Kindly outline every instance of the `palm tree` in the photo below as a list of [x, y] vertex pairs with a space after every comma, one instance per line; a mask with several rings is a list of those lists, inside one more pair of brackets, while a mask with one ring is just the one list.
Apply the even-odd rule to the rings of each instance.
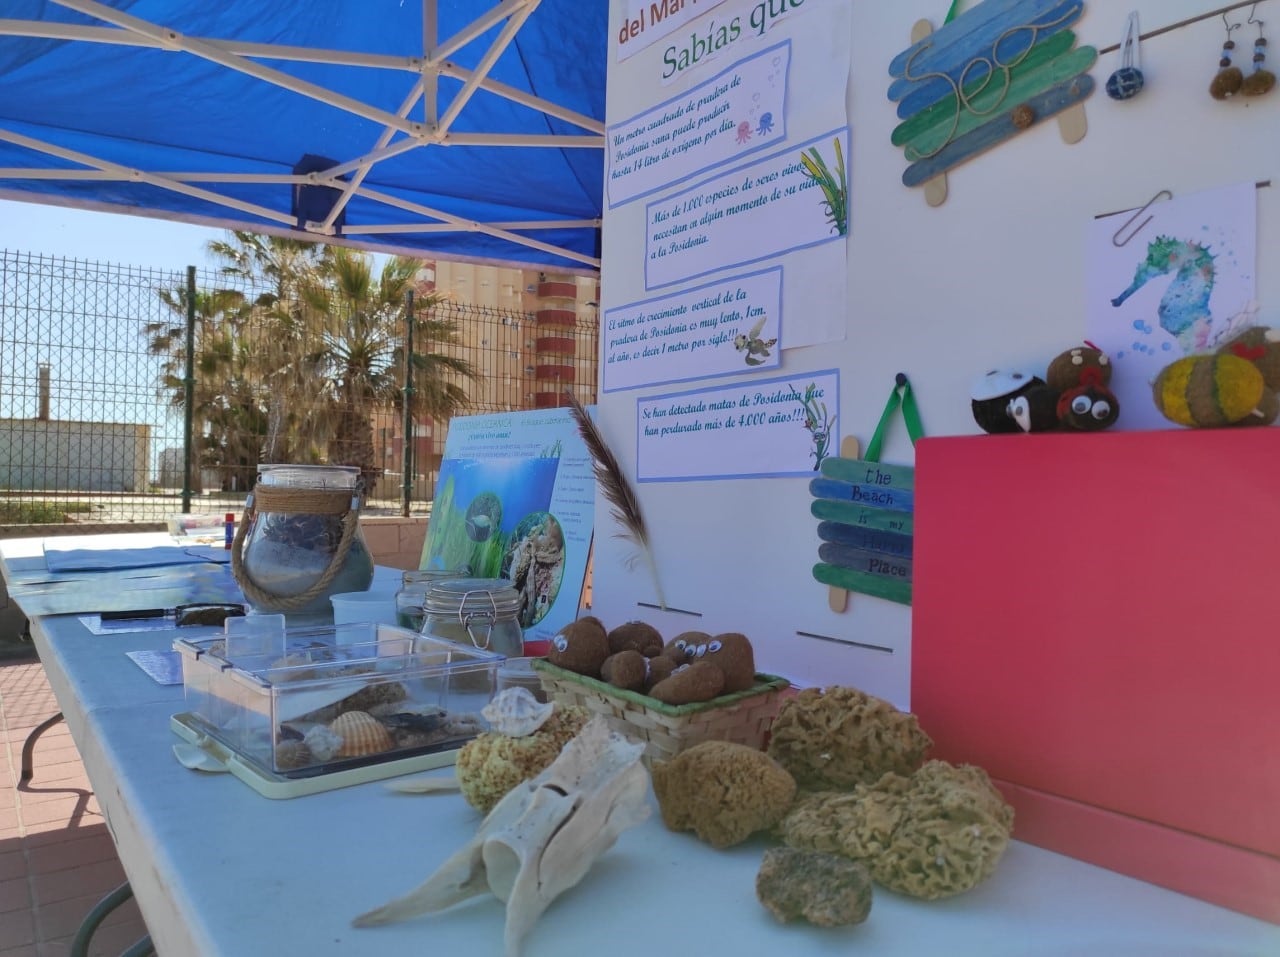
[[322, 332], [315, 324], [315, 315], [303, 307], [300, 289], [332, 266], [332, 247], [290, 238], [234, 230], [227, 241], [210, 241], [208, 251], [221, 263], [220, 272], [262, 290], [253, 298], [254, 322], [244, 330], [253, 337], [253, 349], [259, 381], [267, 400], [267, 425], [261, 462], [293, 462], [316, 457], [309, 398], [313, 398], [317, 376], [312, 345]]
[[[248, 454], [246, 446], [254, 444], [253, 436], [261, 432], [261, 415], [255, 415], [251, 381], [246, 374], [250, 361], [238, 335], [244, 311], [244, 296], [230, 289], [211, 292], [197, 290], [194, 295], [193, 426], [193, 460], [198, 467], [191, 479], [192, 489], [201, 491], [200, 471], [209, 466], [223, 469], [223, 486], [231, 487], [235, 475], [243, 482], [247, 477], [239, 474], [246, 467], [256, 467], [256, 454]], [[171, 322], [149, 322], [144, 328], [150, 353], [164, 357], [157, 394], [177, 411], [186, 405], [186, 325], [188, 294], [186, 287], [158, 290], [159, 298], [178, 318]]]
[[[375, 280], [371, 257], [338, 246], [331, 250], [332, 260], [312, 274], [301, 288], [303, 302], [322, 319], [324, 332], [319, 349], [310, 358], [323, 384], [322, 392], [331, 410], [326, 446], [328, 463], [359, 466], [367, 493], [371, 494], [381, 472], [373, 441], [372, 416], [375, 411], [389, 407], [403, 410], [405, 356], [402, 336], [404, 304], [421, 263], [408, 257], [390, 257]], [[468, 394], [456, 381], [446, 381], [445, 376], [474, 381], [479, 375], [464, 358], [430, 350], [458, 342], [454, 323], [429, 318], [430, 309], [441, 300], [433, 294], [417, 304], [429, 317], [415, 322], [415, 347], [409, 363], [413, 376], [411, 415], [447, 418], [467, 408]]]

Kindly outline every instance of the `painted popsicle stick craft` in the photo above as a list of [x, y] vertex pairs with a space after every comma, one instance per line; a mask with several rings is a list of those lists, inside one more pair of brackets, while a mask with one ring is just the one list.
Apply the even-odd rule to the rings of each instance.
[[832, 611], [845, 611], [849, 592], [858, 592], [904, 604], [911, 604], [913, 565], [914, 467], [879, 462], [888, 421], [901, 408], [912, 445], [924, 432], [907, 376], [899, 374], [889, 400], [863, 458], [859, 456], [858, 439], [849, 436], [842, 440], [839, 457], [829, 456], [820, 460], [820, 476], [810, 480], [811, 514], [818, 519], [819, 562], [812, 567], [815, 580], [829, 586], [828, 603]]
[[897, 101], [900, 123], [891, 137], [894, 144], [902, 147], [909, 165], [902, 176], [905, 186], [924, 186], [926, 202], [935, 207], [946, 200], [946, 171], [1051, 116], [1056, 116], [1063, 141], [1077, 143], [1088, 130], [1083, 104], [1096, 85], [1087, 72], [1098, 59], [1094, 47], [1074, 47], [1075, 34], [1068, 28], [1082, 16], [1083, 0], [985, 0], [934, 31], [926, 19], [913, 25], [910, 46], [891, 61], [889, 99]]

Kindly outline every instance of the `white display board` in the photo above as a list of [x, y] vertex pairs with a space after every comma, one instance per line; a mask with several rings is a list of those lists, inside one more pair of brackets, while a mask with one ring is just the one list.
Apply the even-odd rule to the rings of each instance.
[[[793, 442], [775, 443], [762, 428], [753, 446], [735, 438], [717, 469], [712, 444], [671, 432], [688, 450], [655, 455], [661, 436], [646, 436], [643, 410], [689, 406], [819, 378], [833, 383], [831, 454], [845, 436], [868, 441], [898, 372], [911, 378], [927, 435], [976, 434], [968, 398], [971, 383], [989, 368], [1020, 368], [1043, 375], [1049, 360], [1087, 337], [1089, 248], [1100, 217], [1138, 208], [1163, 189], [1176, 197], [1277, 177], [1277, 187], [1257, 189], [1256, 321], [1280, 327], [1280, 93], [1218, 102], [1207, 94], [1225, 35], [1219, 16], [1166, 32], [1140, 45], [1146, 88], [1132, 100], [1114, 101], [1102, 89], [1120, 55], [1103, 53], [1088, 72], [1097, 88], [1084, 100], [1087, 134], [1068, 145], [1053, 120], [1042, 121], [949, 171], [947, 201], [935, 207], [901, 181], [908, 163], [890, 136], [900, 121], [889, 95], [891, 61], [909, 46], [913, 24], [923, 16], [939, 27], [949, 4], [855, 3], [850, 0], [722, 0], [657, 36], [651, 3], [612, 0], [607, 111], [609, 146], [602, 282], [601, 428], [632, 477], [657, 461], [668, 480], [636, 482], [668, 610], [656, 608], [657, 591], [643, 563], [626, 567], [627, 546], [611, 535], [612, 518], [598, 505], [593, 608], [609, 624], [642, 617], [670, 635], [686, 629], [744, 632], [754, 640], [760, 667], [808, 686], [847, 682], [909, 708], [911, 608], [856, 594], [842, 613], [829, 609], [827, 589], [811, 576], [819, 545], [806, 475], [785, 473]], [[1086, 0], [1074, 44], [1102, 49], [1120, 41], [1129, 12], [1137, 8], [1144, 33], [1207, 12], [1194, 0]], [[833, 171], [838, 140], [846, 179], [843, 233], [834, 230], [798, 155], [814, 147]], [[913, 451], [900, 422], [890, 432], [882, 460], [912, 465]], [[726, 320], [728, 289], [770, 315]], [[1255, 25], [1234, 31], [1240, 63], [1249, 71]], [[1082, 465], [1081, 486], [1105, 494], [1105, 478]], [[644, 9], [645, 28], [628, 33], [626, 19]], [[1010, 542], [1010, 560], [1041, 544]], [[1244, 24], [1248, 6], [1227, 15]], [[709, 207], [726, 215], [702, 222]]]

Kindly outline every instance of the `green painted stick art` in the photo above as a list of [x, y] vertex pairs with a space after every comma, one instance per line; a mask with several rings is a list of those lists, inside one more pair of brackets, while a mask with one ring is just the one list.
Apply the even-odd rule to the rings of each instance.
[[834, 176], [815, 146], [801, 154], [801, 161], [805, 168], [805, 173], [823, 192], [822, 204], [827, 214], [828, 220], [839, 235], [847, 235], [847, 207], [846, 172], [841, 144], [838, 137], [833, 139], [836, 167]]
[[900, 374], [864, 457], [860, 457], [857, 439], [846, 436], [838, 456], [825, 457], [820, 464], [820, 476], [810, 481], [811, 514], [818, 519], [819, 562], [812, 567], [813, 578], [829, 587], [828, 603], [832, 611], [844, 612], [849, 592], [856, 592], [903, 604], [911, 604], [913, 571], [914, 467], [882, 464], [878, 461], [889, 421], [900, 408], [913, 444], [924, 433], [907, 376]]

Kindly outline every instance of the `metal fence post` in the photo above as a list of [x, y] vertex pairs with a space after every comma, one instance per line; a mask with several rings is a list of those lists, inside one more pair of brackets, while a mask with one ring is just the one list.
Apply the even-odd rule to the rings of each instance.
[[190, 513], [192, 501], [193, 436], [195, 322], [196, 318], [196, 267], [190, 264], [187, 268], [186, 293], [186, 332], [184, 386], [183, 468], [182, 513]]
[[403, 477], [402, 508], [401, 515], [407, 519], [410, 515], [413, 479], [413, 414], [412, 410], [414, 398], [413, 340], [414, 324], [414, 292], [410, 288], [406, 293], [405, 318], [406, 325], [405, 342], [405, 370], [403, 402], [403, 432], [402, 467]]

